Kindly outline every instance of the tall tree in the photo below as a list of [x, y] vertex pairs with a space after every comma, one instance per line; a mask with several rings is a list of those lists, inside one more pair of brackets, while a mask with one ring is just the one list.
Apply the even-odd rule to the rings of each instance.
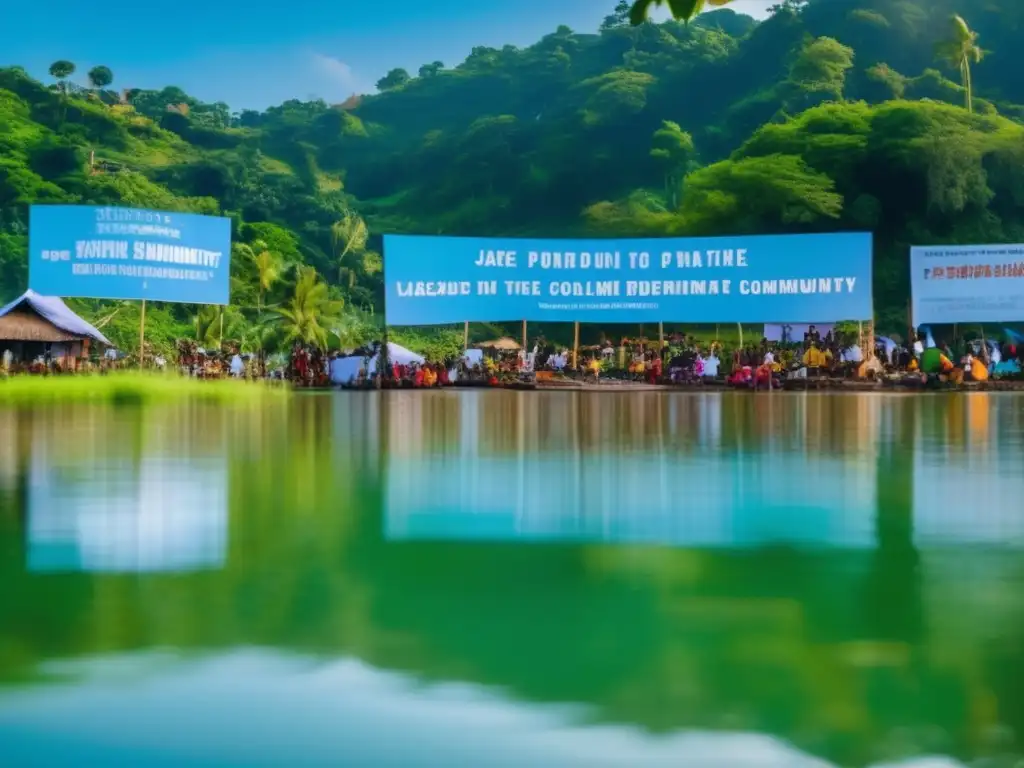
[[951, 66], [960, 69], [961, 81], [966, 93], [966, 106], [969, 112], [973, 112], [973, 86], [971, 65], [981, 62], [985, 52], [977, 45], [979, 34], [970, 29], [967, 23], [960, 15], [954, 14], [950, 20], [950, 32], [949, 37], [938, 44], [937, 49], [938, 56]]
[[847, 73], [854, 65], [854, 50], [829, 37], [821, 37], [816, 39], [807, 41], [790, 66], [789, 81], [794, 90], [793, 103], [789, 105], [796, 111], [802, 111], [826, 99], [839, 101], [843, 99]]
[[682, 130], [677, 123], [670, 121], [663, 121], [662, 127], [653, 133], [651, 155], [663, 169], [666, 194], [670, 205], [673, 210], [678, 207], [680, 188], [694, 152], [694, 143], [690, 134]]
[[114, 78], [112, 70], [108, 67], [102, 65], [91, 68], [87, 75], [90, 83], [94, 89], [102, 89], [107, 87], [112, 83]]
[[345, 213], [343, 217], [332, 226], [331, 233], [334, 255], [339, 267], [339, 280], [345, 281], [346, 277], [350, 289], [355, 285], [356, 270], [346, 262], [354, 257], [360, 257], [365, 253], [369, 235], [368, 229], [363, 219], [357, 214], [351, 211]]
[[285, 307], [277, 310], [279, 324], [285, 344], [297, 341], [323, 349], [327, 348], [328, 338], [332, 328], [338, 325], [343, 306], [343, 301], [330, 299], [328, 285], [321, 280], [315, 269], [307, 266], [301, 266], [293, 295]]
[[257, 272], [258, 288], [257, 315], [261, 315], [265, 296], [281, 276], [283, 270], [281, 260], [278, 255], [266, 248], [265, 244], [259, 243], [254, 250], [253, 263]]
[[57, 80], [62, 93], [66, 93], [67, 87], [67, 79], [75, 72], [76, 68], [75, 64], [66, 60], [59, 60], [50, 65], [49, 74]]
[[630, 16], [630, 5], [628, 0], [619, 0], [613, 11], [610, 15], [606, 16], [600, 26], [600, 31], [605, 31], [626, 26], [629, 24]]
[[386, 91], [395, 89], [405, 84], [411, 79], [409, 74], [405, 69], [397, 68], [389, 71], [384, 77], [377, 81], [376, 86], [379, 91]]
[[687, 22], [700, 13], [708, 5], [717, 7], [726, 6], [735, 0], [635, 0], [629, 14], [630, 24], [639, 25], [645, 22], [651, 9], [664, 5], [668, 6], [673, 18]]
[[434, 77], [442, 70], [444, 69], [444, 64], [440, 61], [435, 61], [431, 63], [421, 66], [419, 70], [419, 76], [422, 78]]

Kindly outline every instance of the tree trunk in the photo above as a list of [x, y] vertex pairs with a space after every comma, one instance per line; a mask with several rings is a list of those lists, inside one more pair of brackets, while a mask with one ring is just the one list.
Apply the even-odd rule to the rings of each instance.
[[962, 64], [962, 78], [965, 89], [966, 106], [969, 113], [973, 113], [973, 101], [972, 90], [971, 71], [969, 62], [965, 58]]

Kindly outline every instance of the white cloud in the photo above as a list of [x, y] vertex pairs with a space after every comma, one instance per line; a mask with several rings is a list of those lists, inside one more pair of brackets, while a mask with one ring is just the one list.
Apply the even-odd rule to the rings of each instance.
[[339, 59], [315, 51], [311, 56], [314, 68], [324, 81], [324, 85], [334, 87], [346, 97], [360, 89], [360, 84], [350, 65]]

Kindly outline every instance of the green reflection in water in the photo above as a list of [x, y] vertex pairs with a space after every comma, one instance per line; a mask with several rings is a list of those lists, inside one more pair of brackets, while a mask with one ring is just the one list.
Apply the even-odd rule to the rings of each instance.
[[863, 765], [891, 756], [942, 752], [964, 760], [1018, 748], [1023, 721], [1024, 600], [1024, 399], [992, 395], [915, 397], [837, 396], [438, 392], [299, 397], [261, 410], [228, 411], [198, 404], [145, 409], [65, 408], [0, 413], [6, 435], [0, 450], [0, 683], [47, 690], [46, 662], [149, 649], [202, 653], [257, 646], [322, 658], [351, 658], [428, 681], [465, 681], [499, 688], [521, 703], [586, 703], [595, 722], [632, 724], [655, 733], [708, 729], [768, 733], [840, 765]]

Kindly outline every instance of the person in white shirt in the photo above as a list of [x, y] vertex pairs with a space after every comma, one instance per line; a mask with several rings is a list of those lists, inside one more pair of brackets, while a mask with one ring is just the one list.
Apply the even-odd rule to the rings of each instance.
[[720, 361], [713, 349], [707, 357], [703, 359], [703, 375], [707, 378], [715, 378], [718, 376], [719, 372]]
[[237, 378], [241, 377], [244, 370], [243, 362], [241, 356], [236, 352], [233, 356], [230, 363], [230, 370], [231, 376]]

